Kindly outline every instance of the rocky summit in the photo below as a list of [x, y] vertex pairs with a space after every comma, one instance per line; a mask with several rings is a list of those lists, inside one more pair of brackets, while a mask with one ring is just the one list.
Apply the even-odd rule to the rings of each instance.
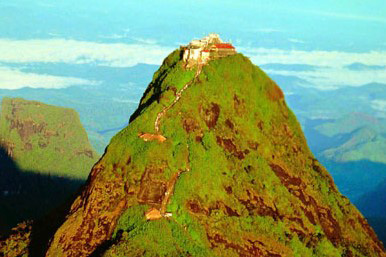
[[131, 117], [129, 125], [114, 136], [101, 159], [94, 165], [85, 187], [73, 203], [65, 220], [53, 236], [46, 250], [46, 256], [301, 256], [382, 256], [384, 252], [383, 246], [365, 219], [346, 197], [340, 194], [328, 172], [310, 152], [298, 121], [286, 104], [282, 91], [265, 73], [240, 53], [213, 59], [204, 64], [185, 65], [182, 50], [176, 50], [166, 58], [143, 95], [137, 110]]

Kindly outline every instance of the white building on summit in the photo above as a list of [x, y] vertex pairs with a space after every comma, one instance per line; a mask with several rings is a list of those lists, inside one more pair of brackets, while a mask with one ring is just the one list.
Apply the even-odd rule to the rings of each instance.
[[211, 33], [207, 36], [201, 39], [191, 41], [187, 46], [181, 46], [180, 48], [183, 52], [183, 59], [187, 64], [188, 67], [192, 66], [195, 64], [206, 64], [209, 60], [224, 57], [231, 55], [236, 54], [236, 50], [232, 44], [227, 42], [223, 42], [220, 38], [218, 34]]

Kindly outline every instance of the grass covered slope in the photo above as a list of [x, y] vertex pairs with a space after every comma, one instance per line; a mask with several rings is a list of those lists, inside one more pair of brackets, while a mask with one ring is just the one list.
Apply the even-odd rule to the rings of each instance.
[[45, 174], [49, 174], [81, 179], [86, 178], [91, 167], [97, 160], [97, 155], [91, 146], [88, 140], [87, 134], [80, 121], [79, 116], [74, 110], [65, 108], [48, 105], [38, 102], [24, 100], [20, 98], [3, 98], [2, 103], [2, 109], [0, 117], [0, 137], [2, 146], [15, 161], [19, 169], [32, 171]]
[[0, 229], [0, 235], [7, 235], [11, 228], [26, 220], [37, 220], [65, 202], [84, 183], [90, 170], [98, 157], [89, 142], [85, 130], [80, 122], [78, 114], [71, 109], [48, 105], [38, 102], [19, 99], [3, 98], [0, 119], [0, 217], [1, 224]]
[[[73, 204], [68, 218], [55, 234], [48, 251], [47, 256], [175, 256], [377, 256], [383, 254], [383, 247], [366, 221], [350, 202], [338, 192], [329, 174], [313, 156], [308, 147], [296, 118], [286, 105], [282, 91], [267, 75], [241, 54], [209, 62], [176, 104], [164, 115], [160, 123], [160, 131], [166, 142], [145, 141], [137, 135], [144, 133], [155, 133], [154, 122], [159, 112], [172, 103], [181, 88], [195, 77], [196, 70], [185, 71], [179, 57], [181, 53], [177, 50], [166, 58], [163, 64], [155, 74], [128, 126], [113, 138], [102, 159], [94, 166], [85, 189]], [[165, 207], [169, 218], [147, 221], [145, 215], [150, 209], [161, 210]], [[169, 197], [170, 188], [174, 189], [169, 201], [164, 200]]]

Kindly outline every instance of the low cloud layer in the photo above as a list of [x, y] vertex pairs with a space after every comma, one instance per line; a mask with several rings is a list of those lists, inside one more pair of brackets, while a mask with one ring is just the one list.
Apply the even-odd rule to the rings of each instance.
[[[344, 86], [359, 86], [370, 83], [376, 82], [386, 84], [386, 69], [368, 69], [354, 70], [350, 68], [353, 63], [360, 63], [364, 66], [369, 67], [386, 67], [386, 52], [375, 51], [362, 53], [357, 53], [330, 51], [310, 51], [288, 50], [257, 48], [240, 48], [245, 54], [251, 58], [253, 63], [271, 68], [266, 69], [267, 73], [289, 76], [295, 76], [310, 82], [310, 86], [324, 90], [335, 89]], [[300, 70], [292, 69], [291, 66], [297, 67], [300, 65], [305, 65], [315, 68], [312, 70]], [[287, 68], [280, 67], [276, 69], [273, 64], [277, 66], [287, 66]]]
[[97, 82], [78, 78], [70, 77], [65, 77], [48, 75], [23, 72], [19, 70], [0, 66], [0, 89], [18, 89], [26, 87], [35, 88], [63, 88], [75, 85], [87, 85], [96, 84]]
[[386, 66], [376, 65], [365, 65], [361, 63], [353, 63], [344, 67], [346, 68], [354, 71], [371, 70], [386, 70]]
[[386, 112], [386, 100], [373, 100], [371, 103], [372, 108], [374, 108], [374, 109], [382, 112]]
[[294, 71], [272, 70], [265, 70], [271, 74], [277, 74], [287, 76], [295, 76], [310, 82], [311, 83], [309, 86], [317, 88], [321, 90], [327, 90], [336, 89], [343, 86], [360, 86], [376, 82], [386, 84], [386, 71], [373, 71], [369, 70], [359, 71], [354, 71], [347, 69], [343, 68], [331, 67], [324, 67], [313, 71]]
[[[272, 74], [277, 74], [289, 76], [296, 76], [302, 79], [309, 81], [311, 86], [326, 90], [346, 86], [357, 86], [373, 82], [386, 83], [386, 69], [351, 69], [352, 63], [359, 63], [364, 67], [386, 67], [386, 52], [382, 51], [365, 52], [361, 53], [330, 51], [309, 51], [256, 48], [236, 46], [238, 51], [248, 56], [255, 64], [267, 67], [266, 71]], [[116, 43], [101, 43], [62, 39], [48, 39], [20, 40], [0, 39], [0, 62], [21, 64], [42, 62], [47, 63], [94, 64], [112, 67], [129, 67], [140, 63], [155, 64], [159, 65], [166, 56], [179, 45], [167, 47], [159, 45], [155, 40], [149, 40], [140, 38], [134, 44]], [[0, 68], [1, 75], [0, 82], [0, 88], [19, 88], [23, 86], [38, 87], [64, 87], [74, 84], [86, 84], [90, 81], [77, 78], [69, 78], [46, 75], [26, 73], [5, 67]], [[312, 67], [312, 69], [299, 69], [299, 67]]]
[[247, 48], [239, 47], [238, 50], [251, 57], [251, 60], [258, 65], [271, 63], [294, 64], [305, 64], [317, 66], [341, 67], [355, 63], [361, 63], [365, 65], [386, 65], [386, 51], [375, 51], [359, 53], [350, 52], [328, 51], [312, 51], [290, 50], [259, 48]]
[[[167, 54], [179, 46], [166, 47], [157, 45], [155, 40], [139, 39], [137, 44], [111, 43], [102, 43], [72, 40], [62, 39], [46, 39], [20, 40], [0, 39], [0, 61], [5, 62], [27, 63], [30, 62], [55, 62], [78, 63], [85, 63], [96, 62], [102, 65], [120, 67], [132, 66], [138, 63], [160, 64]], [[237, 50], [251, 57], [252, 61], [259, 65], [271, 63], [294, 64], [305, 64], [317, 66], [323, 66], [340, 67], [354, 63], [361, 63], [365, 65], [386, 65], [386, 52], [374, 51], [370, 52], [358, 53], [331, 51], [311, 51], [289, 50], [262, 48], [253, 48], [239, 46]]]
[[32, 40], [18, 40], [0, 39], [0, 62], [18, 63], [41, 62], [53, 62], [74, 63], [78, 64], [91, 63], [113, 67], [127, 67], [132, 66], [138, 63], [159, 64], [173, 49], [157, 45], [152, 42], [141, 42], [141, 44], [105, 43], [101, 43], [61, 39], [52, 39], [42, 40], [38, 39]]

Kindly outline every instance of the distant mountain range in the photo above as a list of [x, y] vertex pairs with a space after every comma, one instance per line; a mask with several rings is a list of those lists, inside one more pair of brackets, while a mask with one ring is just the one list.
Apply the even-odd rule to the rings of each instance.
[[379, 184], [382, 179], [386, 178], [386, 153], [385, 144], [386, 140], [385, 133], [385, 120], [360, 113], [350, 113], [338, 119], [324, 120], [307, 120], [303, 127], [311, 148], [316, 156], [326, 165], [333, 176], [338, 186], [343, 193], [355, 202], [361, 195], [372, 190]]
[[[386, 163], [386, 119], [376, 118], [372, 116], [361, 113], [351, 113], [338, 119], [324, 123], [314, 128], [323, 135], [324, 135], [334, 139], [332, 140], [338, 143], [336, 146], [332, 145], [329, 149], [324, 150], [321, 154], [324, 158], [339, 162], [344, 162], [362, 160], [368, 160], [373, 162]], [[338, 144], [340, 140], [343, 144]]]

